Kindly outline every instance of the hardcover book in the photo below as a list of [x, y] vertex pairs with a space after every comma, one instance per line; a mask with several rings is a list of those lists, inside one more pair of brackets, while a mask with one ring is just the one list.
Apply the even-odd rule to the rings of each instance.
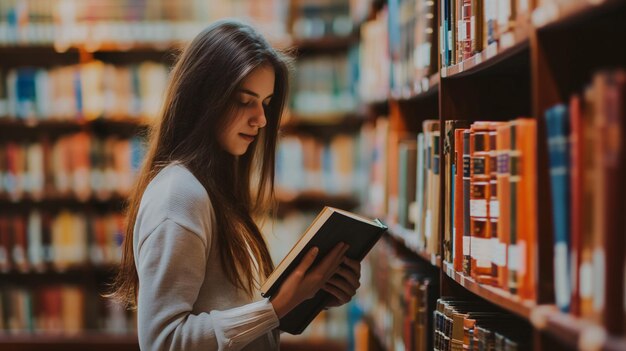
[[[326, 206], [318, 215], [290, 251], [277, 266], [260, 289], [263, 297], [271, 297], [277, 293], [282, 283], [298, 265], [306, 253], [313, 247], [317, 247], [319, 251], [314, 266], [326, 256], [335, 246], [341, 242], [348, 244], [349, 248], [345, 255], [351, 259], [361, 261], [387, 229], [387, 226], [377, 219], [372, 220], [350, 212]], [[300, 334], [328, 303], [332, 296], [324, 290], [319, 290], [313, 298], [306, 300], [280, 319], [279, 329], [294, 335]]]

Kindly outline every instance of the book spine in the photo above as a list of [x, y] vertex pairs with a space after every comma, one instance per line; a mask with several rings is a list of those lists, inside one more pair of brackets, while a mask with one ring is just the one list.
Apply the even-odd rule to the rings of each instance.
[[470, 203], [471, 181], [471, 167], [470, 144], [470, 138], [471, 134], [470, 130], [463, 131], [463, 270], [465, 274], [469, 276], [471, 273], [471, 236], [470, 213]]
[[569, 255], [570, 250], [569, 243], [569, 214], [567, 206], [570, 202], [569, 195], [569, 164], [568, 160], [569, 150], [567, 137], [569, 133], [567, 108], [560, 103], [545, 112], [545, 117], [547, 129], [550, 171], [550, 183], [552, 197], [554, 232], [554, 272], [556, 300], [557, 306], [564, 312], [569, 311], [571, 292], [570, 288]]
[[594, 243], [593, 218], [593, 210], [595, 207], [595, 174], [596, 163], [595, 156], [592, 150], [593, 146], [596, 141], [596, 134], [594, 133], [595, 93], [593, 86], [585, 90], [583, 117], [582, 116], [583, 145], [582, 165], [583, 169], [581, 210], [582, 214], [582, 231], [580, 267], [579, 271], [580, 311], [582, 317], [591, 317], [593, 313], [593, 247]]
[[470, 210], [471, 250], [471, 276], [480, 282], [489, 282], [491, 274], [491, 254], [490, 250], [491, 236], [489, 217], [490, 181], [490, 172], [489, 127], [487, 123], [476, 122], [471, 126], [472, 133], [470, 137], [471, 173]]
[[489, 229], [491, 261], [491, 276], [490, 283], [495, 284], [498, 278], [498, 270], [496, 253], [499, 246], [498, 232], [498, 228], [500, 209], [500, 205], [498, 196], [497, 175], [497, 152], [496, 145], [497, 129], [500, 124], [499, 122], [493, 122], [489, 124], [489, 194], [488, 213], [490, 225]]
[[509, 156], [510, 168], [510, 175], [509, 179], [510, 187], [510, 242], [508, 248], [508, 286], [510, 293], [517, 294], [519, 285], [518, 278], [518, 274], [520, 262], [520, 254], [518, 244], [518, 229], [517, 222], [518, 214], [517, 214], [520, 173], [520, 150], [518, 144], [517, 121], [512, 121], [510, 129], [510, 152]]
[[580, 269], [582, 254], [582, 247], [583, 219], [584, 215], [582, 211], [584, 169], [582, 159], [584, 151], [584, 139], [582, 127], [582, 120], [581, 101], [579, 95], [572, 95], [569, 106], [571, 131], [570, 138], [570, 151], [571, 176], [570, 191], [571, 195], [570, 210], [570, 218], [571, 248], [570, 252], [571, 272], [571, 288], [572, 292], [570, 302], [570, 313], [576, 316], [580, 316]]
[[600, 190], [605, 194], [603, 216], [604, 228], [605, 268], [605, 284], [604, 297], [605, 307], [603, 313], [603, 324], [610, 334], [619, 335], [624, 335], [624, 310], [616, 307], [624, 304], [625, 283], [624, 268], [626, 221], [623, 215], [626, 207], [625, 192], [626, 188], [623, 183], [626, 178], [626, 148], [623, 143], [626, 136], [626, 71], [622, 70], [606, 72], [606, 88], [604, 97], [606, 109], [603, 115], [604, 121], [601, 142], [603, 146], [603, 152], [601, 165], [604, 178], [603, 180], [604, 188]]
[[520, 137], [519, 139], [522, 159], [521, 165], [518, 200], [519, 204], [518, 209], [518, 245], [522, 262], [518, 271], [520, 278], [519, 294], [521, 298], [535, 301], [536, 297], [536, 288], [537, 284], [536, 277], [537, 230], [536, 199], [537, 194], [536, 177], [536, 120], [527, 118], [520, 120], [522, 126], [518, 130]]
[[463, 220], [464, 216], [463, 209], [464, 204], [463, 183], [463, 133], [468, 129], [455, 129], [455, 143], [454, 158], [456, 159], [455, 166], [455, 171], [454, 198], [453, 211], [454, 228], [453, 232], [454, 236], [454, 269], [459, 272], [463, 271]]
[[497, 266], [497, 285], [504, 289], [508, 289], [508, 271], [507, 254], [510, 237], [510, 208], [511, 204], [510, 197], [510, 184], [509, 180], [510, 176], [509, 158], [510, 148], [510, 123], [505, 123], [497, 128], [496, 146], [497, 152], [497, 195], [499, 203], [499, 212], [497, 232], [497, 247], [494, 251], [495, 262]]

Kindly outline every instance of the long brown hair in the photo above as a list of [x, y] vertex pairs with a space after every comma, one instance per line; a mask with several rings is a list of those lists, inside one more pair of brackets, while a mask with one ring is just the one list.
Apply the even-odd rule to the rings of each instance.
[[[261, 280], [266, 278], [272, 270], [273, 266], [267, 246], [253, 219], [273, 206], [275, 153], [278, 129], [288, 90], [289, 58], [269, 45], [267, 41], [250, 26], [235, 21], [218, 21], [202, 31], [182, 52], [172, 71], [159, 121], [150, 132], [148, 149], [135, 186], [130, 196], [127, 209], [127, 221], [121, 266], [114, 282], [111, 296], [124, 302], [130, 307], [135, 307], [139, 284], [133, 251], [133, 232], [141, 198], [150, 181], [167, 165], [176, 162], [183, 164], [202, 184], [210, 197], [216, 221], [217, 244], [226, 276], [233, 284], [252, 295], [255, 283], [255, 268], [248, 247], [257, 263]], [[246, 77], [255, 69], [264, 65], [272, 66], [276, 75], [273, 96], [265, 111], [267, 123], [244, 155], [236, 157], [223, 150], [217, 142], [217, 135], [236, 110], [235, 95]]]

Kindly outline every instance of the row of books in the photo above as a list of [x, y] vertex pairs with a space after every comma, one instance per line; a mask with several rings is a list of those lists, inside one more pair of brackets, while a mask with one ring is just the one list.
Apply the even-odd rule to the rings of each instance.
[[369, 141], [370, 149], [366, 151], [370, 186], [366, 189], [365, 200], [366, 212], [376, 216], [384, 216], [390, 224], [397, 224], [415, 233], [406, 239], [412, 247], [434, 254], [439, 254], [439, 192], [440, 174], [439, 145], [440, 133], [438, 120], [427, 120], [422, 123], [423, 134], [400, 134], [390, 129], [389, 120], [385, 117], [379, 117], [374, 124], [365, 125], [362, 129], [363, 138]]
[[456, 350], [483, 350], [506, 351], [529, 350], [531, 346], [531, 337], [528, 328], [520, 327], [520, 321], [515, 319], [510, 315], [494, 310], [492, 305], [474, 301], [469, 301], [447, 297], [437, 299], [437, 308], [434, 312], [434, 351]]
[[295, 38], [311, 38], [334, 37], [342, 37], [349, 36], [352, 32], [354, 26], [350, 16], [350, 5], [348, 0], [343, 0], [339, 1], [306, 1], [298, 2], [292, 11], [294, 17], [291, 32]]
[[362, 265], [361, 287], [357, 297], [358, 302], [370, 317], [374, 334], [385, 348], [391, 350], [412, 350], [425, 351], [433, 348], [431, 335], [432, 323], [433, 299], [436, 295], [436, 281], [424, 269], [424, 263], [415, 261], [403, 255], [395, 250], [388, 240], [380, 240], [368, 255]]
[[311, 191], [345, 195], [354, 194], [365, 185], [365, 175], [360, 171], [363, 163], [361, 149], [366, 141], [357, 135], [341, 134], [329, 140], [324, 140], [308, 135], [291, 135], [282, 137], [277, 150], [276, 165], [276, 187], [286, 191], [293, 192]]
[[626, 70], [619, 69], [595, 73], [589, 86], [571, 96], [568, 102], [552, 106], [544, 114], [547, 138], [551, 193], [554, 246], [554, 268], [556, 303], [563, 311], [594, 320], [604, 325], [610, 333], [620, 334], [626, 331], [626, 321], [625, 312], [615, 306], [621, 306], [625, 296], [624, 285], [624, 275], [626, 268], [624, 261], [626, 225], [624, 219], [625, 202], [623, 181], [626, 176], [626, 149], [624, 142], [626, 134]]
[[44, 138], [37, 142], [16, 142], [10, 141], [0, 144], [0, 199], [4, 198], [13, 201], [29, 198], [36, 201], [50, 199], [72, 197], [80, 201], [86, 201], [92, 198], [105, 201], [115, 195], [125, 196], [131, 189], [134, 179], [134, 175], [139, 166], [144, 154], [143, 141], [138, 137], [127, 139], [113, 136], [101, 138], [85, 132], [62, 136], [55, 140]]
[[391, 92], [396, 96], [405, 96], [410, 95], [417, 85], [421, 84], [421, 80], [437, 72], [438, 67], [437, 54], [437, 2], [428, 0], [390, 0], [387, 5], [389, 48], [389, 53], [391, 61], [391, 73], [390, 82]]
[[332, 56], [321, 56], [310, 58], [304, 58], [298, 61], [292, 85], [292, 110], [301, 118], [309, 118], [314, 119], [320, 116], [336, 113], [348, 113], [354, 111], [357, 105], [357, 99], [354, 84], [357, 78], [354, 73], [354, 67], [358, 65], [356, 53], [352, 50], [350, 53]]
[[98, 266], [111, 266], [119, 263], [121, 256], [120, 246], [123, 239], [124, 217], [119, 213], [112, 212], [108, 213], [74, 212], [67, 210], [61, 210], [55, 213], [33, 210], [27, 214], [9, 214], [3, 213], [0, 217], [0, 272], [38, 272], [55, 271], [62, 272], [73, 267], [78, 268], [83, 268], [89, 265]]
[[515, 27], [529, 23], [531, 13], [535, 1], [525, 0], [441, 0], [441, 20], [439, 29], [441, 62], [443, 66], [450, 66], [468, 59], [474, 55], [488, 49], [497, 51], [498, 46], [503, 47], [511, 46], [515, 41], [514, 33]]
[[98, 292], [89, 290], [80, 285], [62, 284], [27, 286], [4, 284], [0, 287], [0, 334], [17, 335], [26, 334], [65, 335], [70, 336], [85, 332], [104, 332], [112, 334], [125, 334], [134, 332], [136, 323], [135, 314], [127, 310], [122, 306], [112, 301], [102, 298]]
[[382, 10], [376, 14], [376, 18], [363, 23], [360, 28], [359, 79], [359, 95], [362, 100], [366, 102], [385, 101], [389, 95], [390, 87], [390, 66], [391, 62], [389, 52], [385, 49], [388, 45], [388, 16], [386, 10]]
[[455, 270], [473, 278], [480, 283], [494, 285], [530, 300], [536, 300], [538, 230], [537, 225], [537, 166], [536, 119], [521, 118], [508, 122], [475, 122], [470, 125], [468, 121], [446, 121], [444, 149], [446, 172], [444, 176], [446, 204], [444, 216], [444, 260], [452, 262]]
[[436, 23], [437, 6], [436, 2], [427, 0], [393, 0], [377, 14], [374, 19], [364, 23], [361, 27], [361, 51], [360, 92], [364, 101], [379, 101], [384, 100], [390, 95], [401, 97], [409, 97], [416, 91], [421, 91], [425, 81], [438, 70], [437, 34]]
[[210, 2], [188, 1], [171, 2], [163, 0], [145, 1], [131, 0], [117, 1], [114, 6], [106, 2], [47, 0], [8, 0], [0, 3], [0, 45], [53, 45], [60, 51], [72, 46], [84, 46], [91, 51], [114, 42], [121, 49], [127, 49], [134, 45], [154, 45], [165, 48], [177, 41], [189, 41], [209, 23], [216, 19], [235, 16], [252, 19], [265, 34], [272, 38], [284, 37], [286, 32], [286, 0], [240, 1], [214, 0]]
[[155, 118], [159, 113], [168, 79], [168, 66], [146, 60], [138, 65], [118, 66], [95, 60], [84, 64], [57, 67], [48, 69], [43, 68], [25, 67], [11, 69], [3, 75], [0, 70], [0, 117], [4, 116], [33, 121], [51, 119], [76, 120], [101, 118]]

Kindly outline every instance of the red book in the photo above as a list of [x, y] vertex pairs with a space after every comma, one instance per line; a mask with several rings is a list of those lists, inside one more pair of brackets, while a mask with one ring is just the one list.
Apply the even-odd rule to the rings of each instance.
[[584, 176], [583, 167], [584, 139], [582, 123], [582, 116], [580, 96], [574, 94], [571, 98], [569, 107], [571, 132], [570, 143], [571, 156], [570, 160], [571, 166], [571, 214], [570, 218], [571, 238], [571, 258], [570, 262], [572, 271], [572, 296], [570, 304], [570, 313], [576, 316], [580, 316], [580, 288], [579, 281], [582, 252], [583, 210], [582, 199], [583, 201], [583, 180]]
[[617, 306], [624, 306], [624, 265], [626, 226], [626, 222], [624, 218], [624, 210], [626, 206], [626, 187], [623, 182], [626, 177], [626, 147], [624, 143], [626, 135], [626, 108], [626, 71], [621, 70], [613, 72], [606, 73], [604, 96], [600, 97], [604, 100], [604, 113], [600, 114], [604, 131], [600, 130], [602, 137], [598, 139], [602, 146], [603, 153], [600, 157], [600, 165], [604, 188], [599, 191], [604, 192], [604, 204], [603, 219], [605, 260], [604, 265], [606, 271], [605, 278], [603, 322], [605, 327], [610, 334], [624, 334], [624, 311]]
[[454, 270], [460, 272], [463, 270], [463, 224], [464, 216], [463, 207], [464, 203], [463, 190], [463, 133], [468, 129], [456, 129], [455, 132], [454, 156], [456, 160], [455, 178], [454, 187], [454, 213], [453, 217], [454, 225]]

